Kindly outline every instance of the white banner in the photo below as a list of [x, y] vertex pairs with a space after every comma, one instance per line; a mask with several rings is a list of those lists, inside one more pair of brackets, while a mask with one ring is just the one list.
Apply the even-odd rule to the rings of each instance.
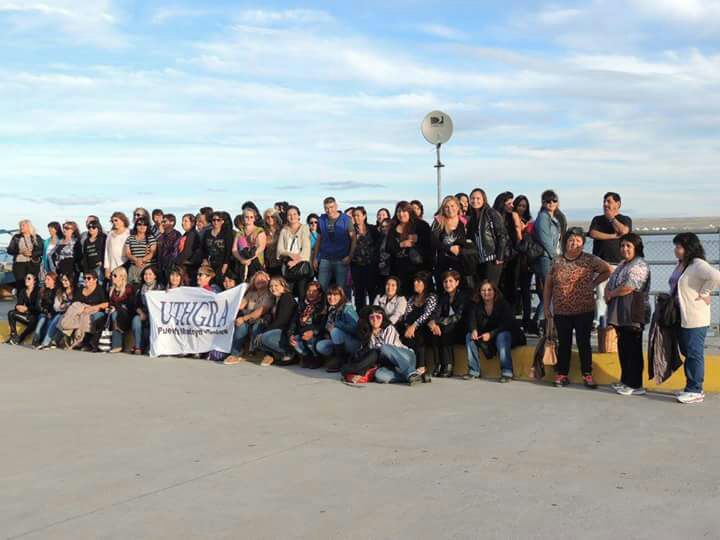
[[248, 285], [243, 284], [229, 290], [218, 293], [211, 292], [199, 287], [181, 287], [167, 291], [151, 291], [147, 295], [150, 331], [150, 356], [196, 353], [203, 353], [213, 350], [229, 353], [231, 349], [236, 315]]

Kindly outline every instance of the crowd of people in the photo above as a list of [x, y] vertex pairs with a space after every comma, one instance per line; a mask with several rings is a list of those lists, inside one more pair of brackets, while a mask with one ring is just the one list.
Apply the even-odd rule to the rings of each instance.
[[[10, 344], [19, 344], [32, 335], [32, 346], [41, 350], [58, 347], [121, 352], [129, 342], [131, 354], [146, 354], [149, 344], [147, 292], [189, 286], [216, 291], [249, 284], [236, 317], [232, 349], [228, 355], [209, 350], [204, 357], [233, 366], [255, 352], [263, 354], [261, 365], [300, 363], [303, 367], [341, 373], [348, 385], [376, 382], [429, 383], [435, 377], [452, 377], [456, 344], [466, 346], [468, 361], [467, 381], [481, 377], [479, 355], [500, 360], [501, 383], [513, 380], [512, 348], [525, 343], [526, 335], [542, 333], [550, 320], [557, 336], [556, 387], [567, 386], [573, 333], [577, 342], [584, 386], [593, 389], [591, 334], [596, 328], [616, 328], [622, 379], [613, 387], [621, 395], [643, 395], [643, 330], [650, 322], [650, 268], [644, 260], [642, 239], [632, 231], [632, 219], [620, 213], [621, 195], [611, 192], [604, 194], [601, 214], [592, 219], [588, 231], [569, 226], [553, 190], [542, 192], [540, 212], [534, 218], [528, 197], [501, 192], [491, 205], [483, 188], [445, 197], [436, 212], [427, 219], [421, 201], [399, 201], [393, 210], [379, 209], [372, 224], [363, 206], [341, 210], [332, 196], [323, 200], [324, 212], [303, 217], [299, 208], [283, 201], [262, 213], [252, 201], [244, 203], [238, 216], [206, 207], [181, 217], [180, 232], [175, 214], [136, 208], [131, 218], [119, 211], [112, 214], [107, 232], [96, 215], [87, 216], [83, 232], [74, 221], [47, 223], [48, 237], [43, 240], [29, 220], [22, 220], [8, 247], [16, 283], [16, 306], [9, 312]], [[668, 295], [656, 304], [655, 319], [685, 358], [686, 388], [677, 401], [691, 403], [703, 401], [704, 341], [710, 322], [710, 294], [720, 286], [720, 272], [705, 261], [703, 246], [695, 233], [680, 233], [673, 240], [678, 263], [670, 279]], [[113, 335], [106, 348], [99, 342], [102, 328]], [[584, 250], [587, 236], [593, 239], [592, 254]], [[539, 300], [533, 309], [532, 294]]]

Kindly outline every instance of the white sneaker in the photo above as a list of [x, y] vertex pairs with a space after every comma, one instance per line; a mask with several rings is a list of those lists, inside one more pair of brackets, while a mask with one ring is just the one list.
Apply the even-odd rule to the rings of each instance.
[[621, 389], [625, 388], [626, 387], [623, 383], [619, 382], [617, 383], [615, 383], [611, 384], [611, 388], [615, 391], [617, 392]]
[[676, 397], [677, 401], [684, 404], [700, 403], [704, 401], [705, 396], [704, 392], [683, 392]]
[[627, 396], [638, 396], [646, 394], [646, 390], [643, 387], [635, 389], [627, 386], [623, 386], [615, 391], [620, 395]]

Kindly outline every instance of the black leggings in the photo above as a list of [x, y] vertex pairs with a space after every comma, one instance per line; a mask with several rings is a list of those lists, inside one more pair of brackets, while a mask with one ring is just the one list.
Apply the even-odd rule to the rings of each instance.
[[[356, 310], [359, 313], [361, 309], [373, 301], [373, 293], [375, 289], [375, 269], [373, 265], [362, 265], [351, 264], [351, 270], [353, 297]], [[369, 300], [365, 299], [369, 296]]]
[[591, 334], [594, 312], [590, 312], [574, 315], [555, 315], [554, 319], [558, 336], [558, 361], [556, 369], [558, 374], [567, 376], [569, 372], [573, 331], [575, 331], [575, 337], [578, 348], [580, 359], [582, 375], [590, 375], [592, 372], [592, 361]]
[[38, 316], [30, 313], [20, 313], [13, 309], [8, 312], [8, 321], [11, 333], [11, 335], [17, 335], [17, 323], [21, 323], [25, 325], [25, 328], [19, 338], [19, 342], [22, 342], [28, 335], [34, 331], [38, 321]]
[[642, 340], [643, 333], [642, 328], [626, 327], [616, 327], [618, 335], [618, 354], [621, 367], [621, 382], [630, 388], [637, 389], [642, 387], [643, 383], [643, 374], [644, 364]]

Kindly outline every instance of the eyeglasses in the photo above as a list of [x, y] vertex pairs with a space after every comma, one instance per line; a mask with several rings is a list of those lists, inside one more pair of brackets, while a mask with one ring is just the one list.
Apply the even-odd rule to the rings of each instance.
[[95, 276], [89, 275], [84, 277], [85, 281], [96, 280], [97, 278]]
[[543, 204], [556, 203], [558, 203], [558, 199], [556, 198], [552, 199], [548, 199], [543, 201]]
[[311, 225], [317, 225], [319, 222], [316, 220], [312, 220], [308, 223]]
[[71, 230], [72, 228], [71, 226], [67, 225], [62, 227], [64, 228], [62, 229], [67, 230]]
[[373, 313], [368, 316], [369, 319], [382, 319], [383, 317], [383, 315], [378, 313]]
[[94, 224], [91, 224], [86, 227], [89, 229], [97, 229], [98, 227], [98, 226]]

